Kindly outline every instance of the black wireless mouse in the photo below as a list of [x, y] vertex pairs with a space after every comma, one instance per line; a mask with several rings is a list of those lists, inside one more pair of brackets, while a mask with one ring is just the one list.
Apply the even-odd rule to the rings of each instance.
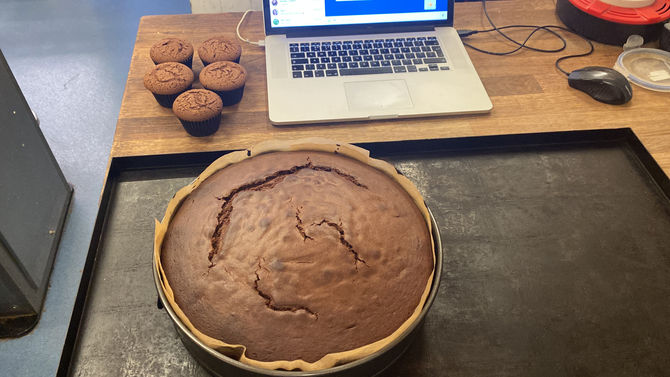
[[611, 68], [595, 66], [584, 67], [571, 72], [568, 77], [568, 82], [571, 87], [584, 92], [600, 102], [617, 105], [627, 103], [632, 97], [632, 89], [630, 84], [626, 78], [619, 72]]

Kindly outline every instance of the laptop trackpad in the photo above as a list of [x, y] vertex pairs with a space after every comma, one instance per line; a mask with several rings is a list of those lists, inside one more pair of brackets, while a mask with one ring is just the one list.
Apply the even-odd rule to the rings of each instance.
[[371, 81], [345, 82], [344, 85], [349, 108], [351, 110], [379, 110], [399, 108], [408, 108], [413, 106], [405, 80], [383, 80], [381, 81]]

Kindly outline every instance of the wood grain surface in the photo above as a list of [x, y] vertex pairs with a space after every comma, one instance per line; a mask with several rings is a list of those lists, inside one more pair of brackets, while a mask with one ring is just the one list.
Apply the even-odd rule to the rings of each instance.
[[[146, 16], [141, 19], [116, 130], [111, 157], [242, 149], [266, 139], [287, 139], [318, 136], [349, 143], [457, 137], [631, 127], [666, 173], [670, 175], [670, 94], [650, 91], [634, 86], [634, 98], [626, 105], [616, 106], [603, 104], [568, 86], [566, 77], [554, 67], [554, 61], [563, 54], [585, 52], [587, 44], [577, 37], [565, 34], [568, 44], [564, 53], [550, 54], [525, 50], [510, 56], [491, 56], [468, 49], [469, 54], [493, 102], [493, 109], [490, 114], [436, 117], [385, 121], [339, 123], [277, 127], [270, 124], [267, 112], [265, 57], [263, 48], [244, 43], [241, 64], [247, 68], [248, 78], [243, 98], [240, 104], [225, 108], [220, 129], [211, 137], [197, 138], [187, 135], [171, 111], [158, 105], [151, 94], [143, 86], [143, 75], [154, 65], [148, 55], [151, 45], [165, 37], [180, 37], [191, 41], [196, 47], [210, 36], [222, 34], [234, 37], [240, 13], [219, 14]], [[503, 0], [488, 3], [489, 13], [498, 26], [510, 24], [561, 24], [555, 13], [555, 3], [551, 0]], [[483, 29], [490, 28], [479, 2], [456, 4], [454, 25], [458, 28]], [[569, 60], [563, 63], [564, 69], [570, 70], [590, 65], [613, 66], [622, 48], [598, 44], [592, 56]], [[494, 32], [467, 37], [468, 42], [484, 49], [501, 51], [514, 47]], [[251, 12], [242, 26], [242, 34], [253, 41], [264, 38], [261, 12]], [[532, 45], [546, 48], [559, 47], [561, 43], [539, 32]], [[193, 68], [197, 76], [203, 65], [196, 56]], [[509, 34], [522, 39], [527, 32], [517, 31]]]

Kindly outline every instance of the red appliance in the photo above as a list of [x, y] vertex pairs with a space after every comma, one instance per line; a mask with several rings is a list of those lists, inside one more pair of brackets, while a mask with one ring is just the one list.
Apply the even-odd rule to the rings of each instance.
[[670, 0], [557, 0], [556, 9], [557, 14], [564, 24], [578, 33], [590, 39], [607, 44], [623, 45], [629, 36], [634, 34], [641, 35], [646, 42], [657, 40], [661, 33], [664, 22], [670, 19]]

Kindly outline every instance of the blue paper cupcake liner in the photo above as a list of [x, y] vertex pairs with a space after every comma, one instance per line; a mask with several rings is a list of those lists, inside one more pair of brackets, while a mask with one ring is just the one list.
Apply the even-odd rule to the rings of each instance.
[[196, 122], [185, 121], [180, 119], [182, 125], [187, 133], [192, 136], [199, 137], [208, 136], [214, 134], [218, 129], [220, 125], [221, 117], [221, 113], [220, 113], [214, 117], [207, 120]]

